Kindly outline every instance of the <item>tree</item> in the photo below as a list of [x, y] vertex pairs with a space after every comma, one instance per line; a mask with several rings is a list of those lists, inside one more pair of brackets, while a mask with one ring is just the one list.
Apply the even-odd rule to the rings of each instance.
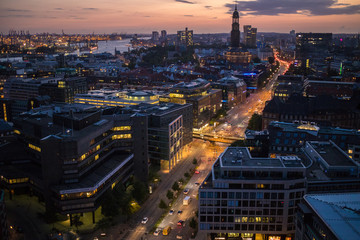
[[180, 188], [179, 189], [179, 184], [176, 182], [174, 182], [174, 185], [173, 183], [172, 188], [174, 191], [178, 191]]
[[84, 222], [80, 221], [80, 216], [78, 215], [74, 215], [72, 219], [72, 224], [78, 229], [79, 226], [83, 225], [83, 223]]
[[100, 230], [104, 230], [110, 227], [111, 226], [111, 222], [109, 218], [103, 218], [99, 220], [96, 224], [97, 228], [102, 229]]
[[167, 195], [166, 195], [169, 200], [172, 200], [174, 197], [174, 195], [172, 191], [170, 190], [168, 190]]
[[197, 165], [198, 162], [196, 158], [194, 158], [192, 163], [195, 165]]
[[191, 219], [189, 224], [191, 228], [196, 229], [197, 229], [197, 222], [195, 218], [193, 218]]
[[104, 198], [105, 199], [103, 203], [102, 204], [101, 212], [104, 216], [109, 217], [114, 217], [118, 215], [119, 213], [119, 206], [113, 193], [112, 190], [109, 190], [106, 194]]
[[189, 177], [190, 179], [190, 174], [187, 172], [185, 172], [184, 175], [184, 177], [188, 179]]
[[273, 57], [268, 57], [268, 62], [271, 64], [275, 63], [275, 58]]
[[259, 57], [255, 57], [253, 60], [254, 63], [261, 63], [261, 59]]
[[162, 198], [159, 204], [159, 208], [164, 209], [168, 208], [167, 207], [167, 206], [164, 200]]
[[262, 116], [258, 114], [254, 113], [249, 121], [249, 123], [247, 129], [252, 130], [258, 131], [262, 130]]
[[181, 178], [177, 181], [183, 184], [184, 183], [184, 179], [182, 178]]
[[134, 186], [134, 190], [132, 191], [132, 195], [135, 199], [137, 201], [141, 203], [146, 199], [148, 193], [147, 188], [144, 182], [141, 181], [135, 178], [133, 186]]

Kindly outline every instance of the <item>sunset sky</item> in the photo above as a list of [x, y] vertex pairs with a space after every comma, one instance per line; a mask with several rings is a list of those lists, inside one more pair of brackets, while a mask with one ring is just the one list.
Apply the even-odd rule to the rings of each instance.
[[[231, 27], [231, 13], [234, 7], [234, 2], [223, 0], [79, 0], [0, 0], [0, 32], [8, 33], [9, 29], [20, 30], [30, 30], [30, 33], [43, 32], [55, 32], [60, 33], [63, 29], [65, 33], [110, 33], [114, 32], [123, 33], [150, 33], [155, 30], [159, 31], [165, 29], [171, 34], [186, 27], [193, 29], [195, 33], [222, 33], [229, 32]], [[360, 33], [360, 0], [255, 0], [251, 1], [237, 1], [240, 14], [240, 26], [249, 24], [258, 28], [258, 32], [289, 32], [292, 28], [299, 32], [322, 32], [345, 33]]]

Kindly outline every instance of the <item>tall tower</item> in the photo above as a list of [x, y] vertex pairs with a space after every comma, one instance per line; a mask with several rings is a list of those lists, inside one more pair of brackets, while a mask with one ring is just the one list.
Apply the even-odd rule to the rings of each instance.
[[239, 14], [237, 10], [237, 5], [235, 5], [235, 11], [233, 12], [232, 23], [231, 40], [231, 47], [234, 48], [238, 48], [240, 44], [240, 37], [239, 18]]

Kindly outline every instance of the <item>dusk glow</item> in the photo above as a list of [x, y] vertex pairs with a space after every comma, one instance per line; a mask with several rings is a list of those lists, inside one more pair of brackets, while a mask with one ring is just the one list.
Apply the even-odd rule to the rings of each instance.
[[[0, 14], [1, 24], [0, 31], [4, 33], [10, 29], [19, 30], [28, 30], [32, 33], [39, 32], [59, 32], [63, 31], [69, 33], [110, 33], [114, 32], [133, 33], [148, 33], [154, 30], [166, 29], [170, 34], [186, 26], [198, 33], [206, 33], [229, 32], [230, 13], [234, 5], [232, 1], [204, 0], [193, 1], [181, 0], [155, 0], [151, 1], [135, 0], [127, 0], [117, 1], [113, 0], [99, 1], [92, 0], [76, 1], [65, 0], [61, 1], [27, 0], [12, 1], [8, 0], [2, 0]], [[356, 33], [360, 31], [360, 0], [324, 0], [314, 1], [306, 0], [302, 1], [292, 0], [259, 0], [255, 1], [237, 1], [240, 14], [240, 25], [249, 24], [257, 27], [259, 32], [287, 32], [293, 28], [298, 32], [303, 31], [345, 33]]]

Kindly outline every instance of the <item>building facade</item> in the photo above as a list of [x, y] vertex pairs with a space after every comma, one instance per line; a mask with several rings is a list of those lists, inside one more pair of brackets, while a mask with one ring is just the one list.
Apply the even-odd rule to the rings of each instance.
[[208, 233], [212, 239], [223, 237], [227, 239], [293, 239], [295, 231], [294, 221], [296, 205], [301, 199], [305, 191], [305, 187], [306, 169], [299, 158], [295, 157], [279, 157], [274, 159], [268, 158], [253, 158], [250, 154], [247, 148], [235, 147], [228, 147], [220, 156], [213, 166], [211, 172], [199, 189], [199, 227], [200, 231]]

